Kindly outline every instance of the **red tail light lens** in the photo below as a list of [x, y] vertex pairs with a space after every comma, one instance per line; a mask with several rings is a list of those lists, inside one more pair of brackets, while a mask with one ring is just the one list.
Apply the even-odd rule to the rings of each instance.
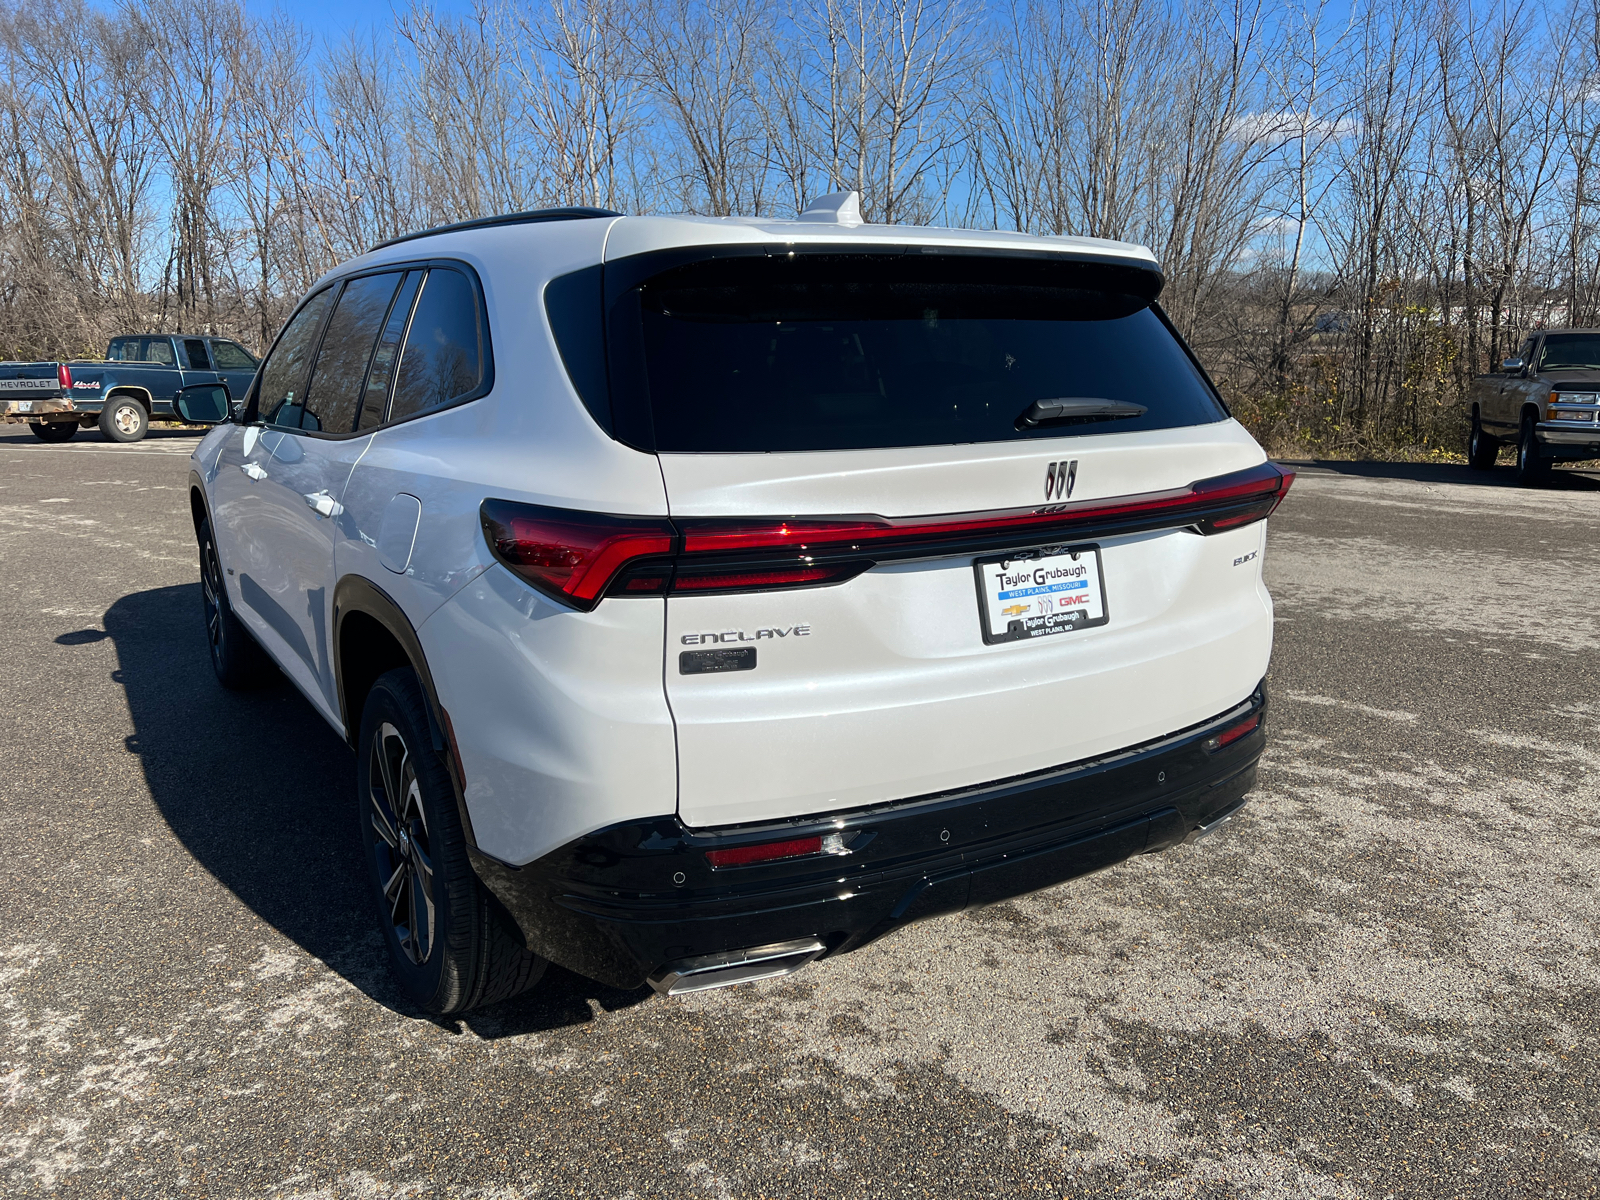
[[671, 591], [676, 592], [694, 592], [763, 590], [841, 582], [871, 568], [871, 561], [826, 567], [784, 567], [762, 570], [717, 568], [713, 566], [680, 566], [673, 580]]
[[1264, 520], [1282, 500], [1295, 476], [1267, 462], [1258, 466], [1163, 492], [1011, 510], [909, 518], [858, 516], [795, 519], [620, 517], [487, 499], [480, 510], [486, 538], [498, 559], [544, 592], [587, 612], [604, 596], [758, 591], [841, 583], [887, 561], [994, 552], [1159, 529], [1190, 528], [1209, 535]]
[[674, 550], [675, 531], [668, 519], [628, 517], [584, 513], [488, 499], [479, 510], [487, 541], [499, 560], [536, 588], [584, 611], [594, 608], [622, 567], [640, 558], [669, 555]]
[[58, 379], [59, 385], [62, 389], [71, 391], [73, 384], [73, 379], [69, 367], [65, 363], [58, 365]]
[[[1196, 483], [1192, 489], [1197, 497], [1207, 501], [1222, 502], [1237, 500], [1246, 504], [1240, 509], [1200, 521], [1197, 526], [1206, 534], [1221, 532], [1264, 519], [1272, 514], [1286, 495], [1295, 478], [1295, 473], [1269, 463], [1251, 473], [1252, 479], [1226, 484], [1230, 477]], [[1267, 475], [1267, 469], [1277, 475], [1276, 481]]]

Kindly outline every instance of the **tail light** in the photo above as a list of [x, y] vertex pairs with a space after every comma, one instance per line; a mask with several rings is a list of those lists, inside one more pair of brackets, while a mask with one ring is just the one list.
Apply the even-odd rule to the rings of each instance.
[[63, 363], [58, 366], [58, 379], [59, 385], [62, 389], [70, 392], [73, 386], [73, 379], [69, 368], [67, 364]]
[[[594, 608], [624, 565], [652, 557], [669, 555], [674, 548], [675, 530], [666, 518], [636, 518], [577, 512], [487, 499], [479, 509], [486, 540], [499, 559], [534, 587], [585, 612]], [[646, 592], [664, 590], [665, 577], [659, 577], [656, 586], [634, 589]]]
[[1237, 501], [1240, 507], [1226, 513], [1203, 519], [1196, 524], [1203, 533], [1212, 534], [1249, 524], [1270, 516], [1282, 502], [1294, 480], [1296, 474], [1270, 463], [1265, 465], [1277, 473], [1279, 479], [1275, 483], [1262, 475], [1247, 481], [1227, 482], [1231, 477], [1200, 481], [1191, 486], [1195, 495], [1213, 502]]
[[1188, 528], [1208, 536], [1267, 518], [1285, 496], [1295, 475], [1266, 464], [1165, 492], [1022, 509], [927, 517], [885, 518], [873, 515], [800, 519], [619, 517], [492, 500], [484, 501], [480, 513], [487, 541], [499, 560], [540, 590], [586, 612], [607, 595], [704, 594], [771, 590], [842, 583], [883, 562], [997, 552], [1170, 528]]

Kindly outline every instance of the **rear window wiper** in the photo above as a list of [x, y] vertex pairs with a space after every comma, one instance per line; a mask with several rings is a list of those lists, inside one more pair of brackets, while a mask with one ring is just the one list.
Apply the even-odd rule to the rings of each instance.
[[1060, 397], [1035, 401], [1016, 418], [1015, 427], [1019, 430], [1052, 423], [1097, 421], [1136, 418], [1145, 414], [1148, 410], [1146, 406], [1130, 402], [1091, 397]]

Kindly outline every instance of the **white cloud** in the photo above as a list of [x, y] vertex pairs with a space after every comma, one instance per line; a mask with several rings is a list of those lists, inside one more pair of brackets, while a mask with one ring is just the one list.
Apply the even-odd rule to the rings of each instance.
[[1281, 110], [1247, 114], [1234, 122], [1231, 132], [1234, 137], [1252, 143], [1273, 142], [1303, 136], [1319, 139], [1340, 139], [1355, 135], [1360, 129], [1360, 121], [1354, 118], [1329, 118], [1317, 116], [1309, 112]]

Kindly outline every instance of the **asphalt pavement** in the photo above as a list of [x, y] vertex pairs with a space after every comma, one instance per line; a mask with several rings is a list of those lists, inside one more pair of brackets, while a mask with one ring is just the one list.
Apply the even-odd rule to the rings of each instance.
[[410, 1009], [389, 979], [360, 873], [351, 754], [288, 685], [244, 697], [220, 690], [207, 664], [185, 478], [194, 435], [161, 429], [143, 443], [40, 445], [20, 426], [0, 426], [0, 1190], [9, 1196], [219, 1197], [1094, 1196], [1322, 1197], [1587, 1196], [1600, 1192], [1600, 619], [1600, 483], [1567, 471], [1537, 492], [1460, 468], [1335, 464], [1306, 467], [1271, 529], [1266, 571], [1278, 605], [1270, 747], [1252, 804], [1218, 837], [978, 912], [928, 922], [787, 979], [675, 999], [617, 991], [553, 968], [534, 993], [443, 1024]]

